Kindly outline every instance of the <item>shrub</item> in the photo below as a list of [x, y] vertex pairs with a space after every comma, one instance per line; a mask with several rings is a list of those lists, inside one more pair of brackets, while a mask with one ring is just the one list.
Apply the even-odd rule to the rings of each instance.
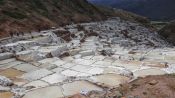
[[0, 5], [3, 5], [4, 4], [4, 0], [0, 0]]
[[2, 11], [4, 14], [10, 17], [17, 19], [23, 19], [27, 17], [27, 16], [21, 13], [17, 12], [4, 11]]

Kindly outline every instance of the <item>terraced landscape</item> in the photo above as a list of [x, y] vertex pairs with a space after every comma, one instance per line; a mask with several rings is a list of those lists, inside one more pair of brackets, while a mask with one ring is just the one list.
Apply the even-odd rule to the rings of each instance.
[[[127, 96], [135, 96], [134, 93], [122, 93], [126, 90], [121, 90], [121, 85], [126, 85], [142, 77], [172, 74], [175, 73], [175, 48], [167, 42], [156, 32], [149, 29], [138, 23], [128, 21], [117, 18], [112, 18], [105, 21], [85, 23], [68, 25], [58, 28], [37, 32], [26, 33], [23, 35], [9, 37], [1, 39], [0, 58], [0, 98], [44, 98], [67, 98], [119, 98]], [[158, 80], [155, 81], [154, 78], [150, 78], [148, 83], [155, 85]], [[167, 98], [174, 98], [172, 96]]]

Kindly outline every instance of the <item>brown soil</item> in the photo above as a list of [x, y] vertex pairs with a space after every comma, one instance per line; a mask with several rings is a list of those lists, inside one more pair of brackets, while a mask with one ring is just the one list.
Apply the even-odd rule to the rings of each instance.
[[107, 18], [107, 16], [111, 16], [113, 11], [112, 10], [108, 10], [109, 14], [107, 12], [103, 11], [99, 8], [89, 3], [85, 0], [44, 0], [46, 1], [40, 0], [0, 0], [0, 23], [1, 21], [0, 28], [0, 37], [9, 36], [9, 33], [24, 32], [28, 32], [34, 30], [43, 30], [48, 29], [53, 26], [62, 26], [71, 23], [77, 23], [82, 22], [95, 21], [102, 20]]
[[129, 96], [133, 96], [130, 98], [175, 98], [175, 76], [173, 75], [166, 75], [162, 76], [148, 76], [144, 78], [140, 78], [130, 83], [129, 86], [127, 83], [124, 87], [123, 85], [123, 89], [122, 93], [123, 92], [125, 97], [128, 98]]
[[74, 95], [67, 98], [175, 98], [175, 75], [164, 75], [162, 76], [148, 76], [144, 78], [140, 78], [131, 82], [132, 83], [126, 84], [126, 83], [122, 85], [118, 88], [113, 88], [115, 89], [108, 90], [108, 93], [96, 93], [98, 92], [91, 93], [86, 96], [79, 94]]
[[60, 30], [53, 32], [59, 37], [63, 39], [68, 42], [71, 41], [71, 33], [69, 31], [65, 30]]
[[55, 27], [63, 26], [67, 24], [76, 23], [87, 22], [94, 21], [98, 21], [106, 19], [109, 17], [113, 17], [117, 16], [128, 20], [140, 22], [138, 23], [149, 23], [149, 21], [144, 17], [139, 16], [134, 14], [122, 11], [114, 11], [113, 9], [96, 6], [95, 6], [91, 4], [86, 0], [35, 0], [0, 0], [0, 29], [0, 38], [9, 36], [11, 34], [15, 34], [18, 32], [23, 32], [38, 31], [48, 29], [54, 26]]

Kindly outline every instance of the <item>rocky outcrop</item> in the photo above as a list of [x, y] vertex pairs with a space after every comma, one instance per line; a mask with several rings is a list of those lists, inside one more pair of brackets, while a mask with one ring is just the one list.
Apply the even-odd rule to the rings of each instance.
[[3, 86], [9, 86], [13, 85], [13, 82], [9, 79], [4, 76], [0, 76], [0, 85]]

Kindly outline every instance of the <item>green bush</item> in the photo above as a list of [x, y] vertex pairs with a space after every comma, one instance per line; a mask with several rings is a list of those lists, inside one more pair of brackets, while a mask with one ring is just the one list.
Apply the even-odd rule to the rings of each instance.
[[4, 4], [4, 0], [0, 0], [0, 5], [3, 5]]
[[27, 17], [27, 16], [21, 13], [17, 12], [4, 11], [2, 11], [4, 14], [10, 17], [17, 19], [23, 19]]
[[35, 9], [47, 10], [46, 6], [44, 5], [42, 0], [29, 0], [29, 1], [34, 8]]

